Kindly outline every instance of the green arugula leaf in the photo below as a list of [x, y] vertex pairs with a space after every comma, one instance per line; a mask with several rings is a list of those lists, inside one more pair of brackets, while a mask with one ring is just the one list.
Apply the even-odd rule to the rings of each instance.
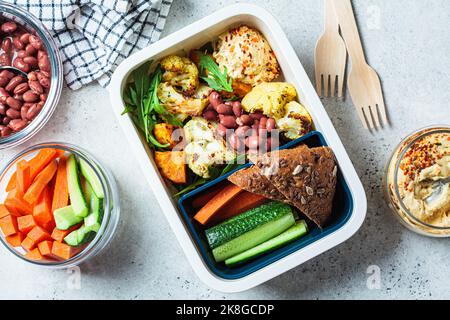
[[233, 92], [232, 83], [232, 79], [228, 77], [226, 68], [225, 66], [223, 73], [220, 68], [210, 55], [200, 52], [199, 51], [200, 58], [199, 63], [201, 78], [213, 89], [218, 91], [222, 91]]

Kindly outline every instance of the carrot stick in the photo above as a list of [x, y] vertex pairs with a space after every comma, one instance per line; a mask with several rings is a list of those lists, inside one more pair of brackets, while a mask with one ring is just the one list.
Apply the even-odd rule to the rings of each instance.
[[47, 240], [51, 240], [51, 236], [47, 231], [42, 228], [38, 226], [36, 226], [28, 233], [27, 237], [34, 241], [36, 244], [43, 241]]
[[18, 228], [22, 233], [27, 234], [36, 226], [37, 226], [36, 222], [32, 215], [26, 215], [17, 218], [18, 226]]
[[63, 242], [64, 238], [70, 233], [75, 230], [79, 229], [81, 226], [81, 224], [79, 224], [72, 227], [67, 230], [60, 230], [56, 228], [54, 228], [52, 233], [51, 235], [52, 239], [53, 239], [58, 242]]
[[50, 189], [49, 186], [46, 186], [39, 199], [33, 210], [33, 216], [35, 220], [40, 226], [49, 231], [52, 231], [55, 226], [55, 224], [51, 209], [51, 202], [52, 202]]
[[0, 218], [2, 218], [6, 216], [11, 214], [11, 213], [6, 207], [4, 204], [0, 204]]
[[203, 225], [205, 225], [210, 221], [217, 212], [220, 209], [224, 206], [240, 193], [242, 189], [235, 185], [231, 184], [223, 188], [222, 191], [215, 196], [210, 200], [208, 202], [204, 207], [203, 206], [193, 218]]
[[23, 215], [32, 214], [33, 209], [31, 205], [23, 199], [23, 195], [19, 190], [15, 189], [13, 189], [13, 190], [9, 192], [5, 200], [4, 204], [9, 211], [10, 211], [12, 215], [18, 216]]
[[38, 248], [36, 248], [32, 250], [25, 254], [25, 257], [31, 260], [39, 261], [44, 260], [45, 260], [44, 258], [41, 254]]
[[268, 199], [262, 196], [245, 191], [244, 191], [239, 194], [231, 201], [221, 208], [214, 216], [210, 221], [210, 224], [216, 224], [247, 211], [251, 209], [259, 206], [268, 201]]
[[40, 195], [51, 180], [56, 172], [57, 168], [57, 162], [58, 161], [54, 160], [48, 164], [36, 177], [31, 185], [28, 189], [23, 198], [26, 201], [30, 204], [34, 204], [38, 200]]
[[5, 190], [6, 192], [10, 192], [11, 191], [15, 188], [16, 188], [16, 173], [13, 173], [11, 176], [11, 177], [9, 181]]
[[13, 235], [8, 236], [5, 238], [8, 243], [13, 247], [15, 248], [20, 246], [22, 242], [25, 238], [25, 236], [23, 233], [19, 232]]
[[52, 212], [60, 208], [67, 206], [69, 203], [69, 195], [67, 177], [66, 158], [62, 157], [59, 161], [54, 189], [52, 207]]
[[16, 177], [16, 186], [17, 190], [24, 194], [27, 190], [31, 183], [31, 175], [30, 166], [26, 160], [22, 160], [17, 163]]
[[70, 259], [71, 258], [80, 251], [78, 249], [70, 246], [66, 244], [55, 241], [54, 243], [53, 241], [52, 251], [52, 255], [64, 260]]
[[13, 216], [9, 215], [0, 219], [0, 228], [2, 231], [5, 237], [8, 236], [12, 235], [18, 232], [19, 231], [18, 229], [17, 218]]
[[194, 209], [198, 209], [204, 206], [210, 200], [221, 191], [218, 188], [213, 190], [208, 191], [208, 193], [202, 194], [198, 196], [195, 198], [194, 199], [191, 204]]

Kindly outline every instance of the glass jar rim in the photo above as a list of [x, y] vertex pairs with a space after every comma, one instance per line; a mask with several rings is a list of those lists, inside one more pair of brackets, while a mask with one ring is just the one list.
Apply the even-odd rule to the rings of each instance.
[[432, 225], [421, 220], [414, 216], [411, 212], [406, 206], [401, 198], [398, 186], [398, 173], [400, 169], [400, 165], [407, 151], [418, 141], [429, 135], [439, 133], [450, 133], [450, 125], [436, 125], [434, 126], [430, 126], [417, 130], [406, 136], [397, 146], [388, 163], [391, 164], [393, 158], [399, 152], [401, 147], [410, 139], [414, 137], [401, 151], [396, 161], [393, 175], [394, 183], [393, 182], [394, 188], [395, 196], [398, 200], [400, 206], [406, 215], [416, 223], [426, 228], [439, 231], [450, 231], [450, 227], [443, 227]]
[[39, 36], [44, 44], [50, 59], [51, 69], [51, 84], [47, 99], [42, 110], [34, 120], [26, 127], [22, 130], [7, 137], [0, 138], [0, 150], [10, 148], [16, 146], [25, 142], [34, 136], [39, 131], [43, 128], [48, 121], [55, 110], [61, 95], [63, 84], [63, 68], [60, 53], [52, 36], [43, 23], [36, 17], [17, 5], [6, 3], [0, 1], [0, 12], [9, 14], [27, 23], [27, 27], [35, 31]]
[[[114, 208], [113, 201], [108, 191], [109, 182], [106, 177], [107, 175], [102, 166], [89, 152], [82, 148], [71, 144], [59, 142], [45, 142], [29, 147], [19, 153], [10, 160], [0, 171], [0, 183], [5, 177], [5, 175], [11, 168], [15, 164], [21, 159], [28, 154], [34, 152], [47, 148], [61, 149], [74, 154], [78, 157], [82, 158], [87, 163], [97, 176], [100, 181], [105, 194], [103, 209], [103, 219], [99, 230], [92, 241], [78, 253], [71, 258], [63, 261], [55, 261], [41, 262], [28, 259], [11, 247], [1, 235], [0, 242], [11, 252], [22, 260], [37, 265], [47, 267], [67, 267], [73, 265], [73, 263], [80, 259], [87, 259], [100, 242], [110, 222], [112, 209]], [[118, 222], [115, 223], [114, 230]]]

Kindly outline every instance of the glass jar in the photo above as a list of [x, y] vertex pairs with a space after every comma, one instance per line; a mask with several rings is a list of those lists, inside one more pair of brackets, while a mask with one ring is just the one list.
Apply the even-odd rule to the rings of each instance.
[[13, 21], [22, 26], [26, 29], [40, 37], [45, 47], [48, 54], [51, 66], [51, 84], [47, 99], [42, 109], [35, 119], [31, 121], [29, 125], [22, 130], [3, 138], [0, 137], [0, 150], [16, 146], [28, 140], [32, 137], [47, 123], [54, 111], [59, 101], [63, 85], [63, 70], [61, 58], [57, 47], [53, 38], [41, 21], [27, 11], [16, 5], [0, 2], [0, 16]]
[[107, 246], [112, 239], [118, 224], [120, 213], [120, 203], [116, 184], [114, 178], [110, 172], [104, 167], [89, 153], [81, 148], [73, 145], [62, 143], [44, 143], [29, 148], [20, 153], [10, 161], [0, 173], [0, 204], [6, 198], [6, 194], [5, 190], [8, 183], [16, 169], [16, 164], [23, 159], [28, 160], [35, 156], [41, 149], [52, 148], [66, 151], [72, 153], [77, 157], [86, 161], [100, 180], [105, 196], [103, 200], [103, 219], [100, 228], [95, 237], [83, 250], [71, 258], [64, 261], [34, 261], [26, 258], [23, 254], [24, 252], [22, 248], [13, 248], [5, 239], [3, 235], [0, 236], [1, 243], [11, 252], [19, 258], [30, 263], [51, 268], [65, 268], [77, 265], [96, 255]]
[[395, 149], [386, 166], [383, 182], [385, 197], [389, 206], [394, 214], [404, 226], [419, 234], [432, 237], [450, 237], [450, 196], [448, 192], [448, 177], [442, 179], [438, 176], [446, 173], [449, 167], [450, 126], [438, 126], [428, 127], [414, 132], [404, 139]]

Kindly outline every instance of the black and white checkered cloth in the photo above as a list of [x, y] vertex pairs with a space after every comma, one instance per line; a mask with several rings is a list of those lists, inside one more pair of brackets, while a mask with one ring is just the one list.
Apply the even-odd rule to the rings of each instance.
[[6, 0], [22, 6], [40, 19], [53, 34], [59, 46], [63, 61], [65, 78], [68, 87], [75, 90], [95, 80], [105, 87], [109, 84], [112, 73], [119, 63], [133, 52], [141, 49], [158, 40], [164, 26], [166, 18], [173, 0]]

